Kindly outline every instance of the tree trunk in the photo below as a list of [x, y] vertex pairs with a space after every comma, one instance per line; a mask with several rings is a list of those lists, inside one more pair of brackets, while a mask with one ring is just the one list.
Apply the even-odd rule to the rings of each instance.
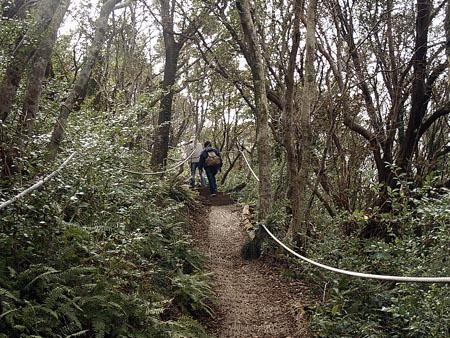
[[59, 149], [64, 133], [65, 128], [67, 124], [68, 118], [71, 112], [78, 109], [85, 98], [88, 81], [93, 68], [105, 40], [105, 36], [109, 17], [114, 8], [121, 0], [108, 0], [103, 5], [101, 9], [100, 14], [95, 24], [95, 35], [86, 57], [82, 68], [73, 87], [64, 103], [61, 105], [59, 115], [54, 127], [50, 142], [48, 146], [49, 151], [48, 156], [49, 160], [54, 160]]
[[172, 118], [172, 109], [174, 93], [174, 87], [176, 80], [176, 75], [178, 66], [179, 54], [183, 44], [175, 42], [174, 32], [173, 11], [170, 10], [170, 0], [160, 0], [162, 25], [165, 51], [164, 77], [161, 86], [164, 95], [160, 103], [160, 107], [156, 132], [152, 150], [152, 155], [151, 164], [153, 168], [165, 167], [167, 161], [170, 135], [170, 125]]
[[24, 101], [22, 113], [20, 120], [22, 124], [18, 137], [31, 136], [34, 124], [38, 111], [47, 67], [49, 63], [55, 42], [56, 42], [58, 30], [62, 22], [70, 4], [70, 0], [63, 0], [60, 4], [56, 12], [46, 36], [39, 45], [31, 63], [32, 63], [30, 71]]
[[288, 197], [291, 203], [292, 220], [287, 233], [287, 240], [292, 243], [294, 239], [294, 233], [298, 233], [302, 224], [301, 209], [300, 204], [302, 199], [301, 194], [301, 189], [298, 184], [299, 180], [299, 172], [301, 164], [297, 141], [298, 135], [297, 131], [298, 119], [297, 109], [294, 104], [295, 100], [296, 85], [294, 79], [297, 63], [297, 59], [300, 43], [300, 32], [301, 0], [296, 0], [294, 7], [293, 36], [292, 46], [289, 55], [289, 61], [285, 78], [286, 87], [284, 101], [285, 101], [284, 110], [284, 142], [286, 149], [288, 180]]
[[254, 88], [255, 102], [255, 107], [257, 130], [258, 161], [259, 165], [259, 218], [262, 222], [268, 217], [272, 210], [271, 179], [271, 167], [272, 163], [271, 159], [270, 136], [270, 129], [268, 121], [269, 111], [266, 88], [265, 83], [266, 79], [263, 59], [250, 9], [250, 5], [248, 0], [237, 0], [236, 5], [239, 14], [245, 40], [248, 50], [248, 62], [251, 69]]
[[[306, 51], [304, 85], [302, 93], [302, 98], [300, 122], [301, 150], [301, 156], [300, 167], [297, 174], [298, 182], [293, 182], [293, 196], [295, 196], [295, 200], [293, 200], [293, 219], [290, 227], [288, 231], [288, 239], [305, 248], [306, 244], [307, 220], [306, 218], [308, 205], [306, 195], [306, 190], [312, 159], [312, 143], [311, 120], [311, 114], [315, 97], [315, 77], [314, 60], [316, 48], [316, 10], [317, 4], [316, 0], [310, 0], [307, 11]], [[300, 16], [300, 8], [296, 14]]]
[[445, 22], [446, 42], [446, 47], [447, 63], [448, 70], [447, 74], [448, 82], [448, 86], [450, 89], [450, 1], [448, 0], [447, 1], [446, 13]]
[[397, 164], [403, 172], [407, 172], [410, 167], [410, 162], [418, 144], [419, 136], [419, 128], [424, 118], [427, 107], [429, 101], [429, 97], [425, 90], [426, 86], [428, 39], [428, 31], [430, 23], [430, 17], [432, 9], [432, 5], [431, 0], [417, 0], [416, 34], [415, 49], [412, 61], [413, 65], [413, 80], [411, 100], [411, 109], [408, 124], [405, 135], [405, 138], [400, 147], [400, 153]]
[[[12, 156], [10, 150], [5, 148], [11, 141], [6, 128], [6, 121], [11, 112], [12, 107], [25, 69], [29, 61], [36, 49], [36, 45], [42, 40], [46, 29], [48, 28], [54, 14], [61, 0], [44, 0], [38, 3], [36, 11], [36, 16], [34, 20], [37, 24], [25, 34], [18, 43], [15, 54], [12, 57], [12, 62], [8, 65], [0, 85], [0, 116], [1, 120], [0, 129], [0, 141], [1, 145], [0, 149], [3, 167], [1, 173], [2, 176], [9, 176], [15, 172]], [[24, 43], [25, 40], [34, 41], [31, 45]]]
[[[24, 70], [28, 62], [35, 51], [36, 45], [42, 38], [52, 19], [60, 0], [42, 0], [37, 7], [37, 14], [35, 20], [37, 24], [34, 28], [27, 32], [26, 34], [18, 43], [15, 54], [13, 56], [11, 64], [7, 68], [0, 87], [0, 114], [2, 122], [5, 122], [11, 110], [11, 106], [22, 78]], [[30, 45], [23, 42], [27, 40], [36, 42]]]
[[160, 108], [153, 146], [151, 164], [153, 168], [157, 168], [164, 167], [167, 161], [170, 138], [173, 100], [175, 92], [174, 88], [176, 80], [180, 52], [185, 44], [201, 25], [203, 21], [202, 16], [209, 11], [206, 8], [194, 18], [190, 18], [188, 24], [184, 21], [179, 24], [185, 28], [178, 34], [179, 38], [177, 42], [175, 38], [174, 9], [176, 2], [171, 0], [160, 0], [161, 20], [165, 49], [165, 55], [164, 76], [163, 81], [160, 87], [163, 91], [164, 95], [160, 103]]

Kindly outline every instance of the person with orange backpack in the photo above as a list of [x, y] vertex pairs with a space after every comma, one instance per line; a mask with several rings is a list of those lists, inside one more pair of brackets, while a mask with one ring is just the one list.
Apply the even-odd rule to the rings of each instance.
[[200, 156], [199, 164], [199, 168], [205, 170], [208, 179], [210, 191], [210, 196], [215, 196], [217, 193], [217, 189], [216, 174], [221, 170], [223, 163], [221, 158], [220, 153], [217, 149], [213, 147], [210, 141], [204, 141], [204, 149]]

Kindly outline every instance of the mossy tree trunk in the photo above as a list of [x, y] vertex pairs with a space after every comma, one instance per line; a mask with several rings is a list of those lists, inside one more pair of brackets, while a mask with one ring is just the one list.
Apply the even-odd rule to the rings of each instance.
[[296, 65], [296, 57], [300, 40], [300, 29], [301, 1], [296, 1], [295, 7], [294, 30], [294, 36], [293, 47], [290, 54], [288, 70], [288, 75], [286, 80], [287, 88], [292, 88], [287, 92], [290, 93], [286, 98], [286, 119], [285, 126], [289, 131], [286, 141], [288, 156], [288, 165], [290, 172], [290, 183], [292, 210], [292, 221], [287, 234], [288, 240], [297, 244], [303, 247], [306, 245], [307, 219], [308, 200], [306, 196], [307, 192], [307, 187], [312, 159], [312, 146], [311, 115], [316, 97], [314, 60], [316, 49], [316, 12], [317, 4], [316, 0], [311, 0], [308, 5], [307, 13], [306, 48], [304, 75], [304, 81], [301, 98], [299, 131], [300, 141], [299, 147], [301, 153], [297, 153], [297, 146], [295, 140], [297, 136], [296, 130], [292, 127], [295, 125], [294, 102], [294, 73]]
[[46, 70], [51, 58], [52, 51], [57, 38], [58, 29], [59, 29], [70, 4], [70, 0], [63, 0], [58, 7], [46, 35], [39, 45], [34, 55], [31, 63], [25, 95], [22, 112], [20, 120], [21, 124], [19, 131], [17, 135], [18, 142], [23, 142], [23, 138], [30, 137], [32, 133], [35, 120], [38, 114], [42, 91], [46, 73]]
[[254, 22], [251, 13], [250, 4], [248, 0], [237, 0], [236, 5], [240, 19], [247, 51], [245, 54], [247, 61], [251, 69], [253, 84], [254, 97], [255, 105], [258, 159], [259, 169], [259, 217], [261, 221], [265, 221], [272, 211], [271, 173], [272, 159], [270, 143], [269, 110], [267, 96], [264, 61]]
[[38, 46], [45, 38], [50, 25], [61, 0], [44, 0], [37, 3], [35, 10], [35, 14], [32, 18], [31, 27], [27, 30], [25, 34], [18, 39], [14, 53], [10, 58], [10, 62], [7, 66], [0, 85], [0, 116], [1, 120], [0, 129], [0, 149], [2, 166], [1, 177], [9, 176], [18, 171], [14, 163], [13, 154], [10, 148], [14, 148], [12, 144], [11, 126], [8, 125], [7, 119], [11, 113], [14, 102], [26, 68], [35, 53]]

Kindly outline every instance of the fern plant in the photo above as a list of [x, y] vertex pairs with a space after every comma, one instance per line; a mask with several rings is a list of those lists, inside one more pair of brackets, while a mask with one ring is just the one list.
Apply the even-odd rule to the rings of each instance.
[[[194, 193], [182, 188], [179, 179], [162, 180], [151, 176], [142, 176], [130, 173], [120, 168], [144, 170], [149, 157], [138, 149], [133, 150], [122, 148], [123, 142], [115, 143], [116, 137], [122, 137], [122, 121], [108, 120], [108, 124], [98, 125], [92, 122], [98, 119], [98, 114], [83, 108], [79, 112], [83, 117], [72, 123], [67, 131], [72, 136], [70, 144], [64, 144], [67, 152], [83, 147], [84, 151], [52, 181], [1, 212], [0, 220], [0, 331], [10, 337], [28, 336], [61, 337], [202, 337], [206, 334], [194, 317], [199, 313], [211, 313], [209, 299], [212, 295], [202, 269], [203, 258], [193, 247], [192, 241], [187, 233], [188, 209], [195, 206]], [[2, 199], [8, 199], [22, 188], [14, 188], [0, 191]], [[46, 162], [40, 160], [38, 168], [47, 172]], [[37, 152], [33, 160], [43, 156]]]
[[209, 274], [199, 273], [192, 275], [187, 275], [179, 272], [179, 274], [172, 279], [173, 293], [175, 297], [173, 301], [182, 311], [184, 313], [206, 312], [208, 315], [213, 316], [213, 311], [211, 307], [211, 299], [213, 299], [213, 292], [209, 283], [208, 282]]

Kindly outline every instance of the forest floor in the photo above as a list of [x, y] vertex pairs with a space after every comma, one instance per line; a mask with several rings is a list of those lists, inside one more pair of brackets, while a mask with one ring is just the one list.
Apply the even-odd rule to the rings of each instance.
[[211, 336], [219, 338], [309, 338], [308, 323], [304, 315], [303, 307], [308, 297], [307, 287], [300, 282], [287, 280], [266, 258], [249, 261], [243, 260], [240, 255], [240, 250], [246, 239], [246, 234], [241, 224], [241, 217], [242, 207], [234, 202], [227, 196], [220, 193], [214, 197], [207, 197], [206, 191], [201, 191], [202, 201], [205, 207], [197, 214], [193, 230], [193, 236], [198, 248], [207, 257], [206, 270], [212, 273], [213, 288], [217, 298], [213, 307], [215, 316], [206, 320], [204, 324]]

